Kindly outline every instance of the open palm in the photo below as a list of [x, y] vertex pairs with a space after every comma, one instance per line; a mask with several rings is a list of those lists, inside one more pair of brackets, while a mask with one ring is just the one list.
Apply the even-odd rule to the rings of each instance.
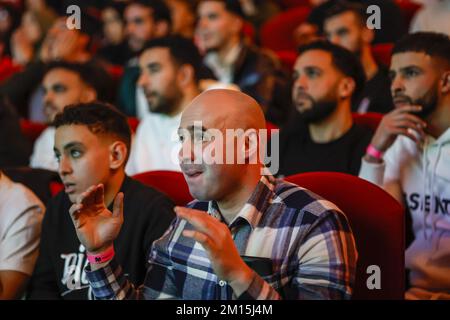
[[108, 210], [104, 202], [104, 186], [101, 184], [91, 187], [80, 195], [77, 200], [72, 206], [69, 211], [76, 230], [77, 235], [80, 241], [90, 253], [100, 252], [109, 247], [119, 234], [123, 221], [123, 193], [119, 193], [114, 200], [113, 211]]

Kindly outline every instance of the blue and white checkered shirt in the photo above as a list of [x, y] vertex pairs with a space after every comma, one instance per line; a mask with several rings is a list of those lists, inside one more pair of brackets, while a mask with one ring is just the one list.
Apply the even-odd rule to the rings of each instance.
[[[99, 299], [191, 299], [195, 300], [222, 299], [347, 299], [351, 297], [356, 267], [357, 254], [354, 239], [345, 215], [332, 203], [303, 188], [269, 176], [263, 176], [259, 182], [250, 198], [229, 226], [236, 245], [244, 260], [256, 272], [248, 290], [239, 297], [235, 296], [231, 287], [216, 276], [205, 251], [201, 245], [193, 240], [182, 235], [183, 230], [194, 229], [185, 220], [175, 219], [170, 227], [160, 239], [154, 242], [149, 259], [149, 266], [144, 284], [137, 288], [127, 280], [115, 259], [103, 268], [91, 272], [88, 265], [86, 272], [95, 296]], [[206, 202], [194, 201], [188, 207], [205, 211], [224, 222], [215, 202]]]

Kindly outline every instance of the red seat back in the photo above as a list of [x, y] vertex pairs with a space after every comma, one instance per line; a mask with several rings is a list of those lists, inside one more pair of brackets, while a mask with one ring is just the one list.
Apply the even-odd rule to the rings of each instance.
[[128, 123], [133, 134], [134, 132], [135, 134], [138, 124], [139, 126], [139, 122], [140, 122], [138, 118], [133, 117], [129, 117], [127, 118], [128, 122]]
[[[294, 175], [286, 177], [286, 181], [294, 183], [312, 191], [335, 204], [346, 214], [354, 234], [358, 252], [358, 259], [353, 299], [403, 299], [404, 293], [404, 210], [398, 202], [386, 192], [377, 186], [355, 176], [333, 172], [314, 172]], [[380, 268], [381, 289], [374, 289], [370, 290], [367, 286], [367, 281], [372, 273], [368, 273], [367, 268], [373, 264]]]
[[362, 126], [370, 128], [373, 132], [375, 132], [379, 125], [383, 117], [383, 114], [374, 112], [369, 112], [362, 114], [356, 113], [352, 113], [352, 115], [354, 123], [358, 124]]
[[394, 44], [392, 43], [385, 43], [381, 44], [372, 45], [371, 50], [374, 57], [377, 62], [386, 66], [387, 67], [389, 67], [391, 62], [391, 55]]
[[298, 53], [292, 50], [279, 50], [281, 51], [276, 51], [275, 53], [281, 62], [284, 68], [290, 73], [291, 73], [294, 67], [298, 54]]
[[165, 194], [174, 201], [176, 205], [184, 206], [188, 203], [193, 200], [191, 195], [187, 184], [182, 173], [174, 171], [149, 171], [147, 172], [141, 173], [132, 177], [146, 185], [150, 186]]
[[278, 14], [270, 19], [262, 25], [260, 34], [262, 46], [275, 51], [280, 50], [296, 50], [296, 46], [293, 37], [293, 32], [299, 25], [305, 21], [311, 9], [307, 7], [297, 7]]
[[46, 128], [48, 126], [42, 123], [33, 122], [25, 119], [20, 119], [20, 124], [21, 130], [25, 137], [27, 137], [33, 144], [40, 135]]
[[280, 0], [281, 4], [286, 8], [290, 8], [302, 6], [308, 6], [310, 5], [309, 0]]

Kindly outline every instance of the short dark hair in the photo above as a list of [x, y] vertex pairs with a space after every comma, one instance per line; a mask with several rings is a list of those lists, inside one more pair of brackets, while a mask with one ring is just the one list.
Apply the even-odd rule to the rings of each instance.
[[305, 45], [300, 47], [298, 51], [300, 55], [308, 51], [313, 50], [321, 50], [330, 53], [332, 60], [333, 65], [341, 72], [345, 75], [352, 78], [355, 83], [355, 89], [351, 98], [355, 99], [359, 94], [362, 90], [365, 84], [366, 77], [365, 76], [364, 70], [358, 58], [350, 51], [340, 46], [331, 43], [331, 42], [323, 40], [318, 40]]
[[60, 60], [62, 61], [53, 61], [48, 63], [45, 68], [44, 76], [51, 71], [55, 69], [63, 69], [68, 70], [77, 74], [81, 79], [84, 83], [91, 87], [96, 91], [98, 100], [106, 101], [110, 101], [110, 90], [111, 80], [105, 70], [91, 62], [83, 63], [74, 63]]
[[328, 9], [325, 12], [324, 24], [328, 19], [347, 12], [352, 12], [357, 18], [361, 24], [361, 25], [365, 26], [366, 20], [367, 20], [366, 7], [364, 4], [360, 3], [351, 2], [343, 0], [339, 0]]
[[170, 36], [162, 37], [153, 39], [147, 42], [141, 52], [141, 53], [149, 49], [160, 47], [169, 49], [170, 55], [173, 60], [176, 64], [181, 65], [187, 64], [192, 66], [194, 70], [195, 82], [202, 78], [201, 74], [204, 67], [203, 65], [202, 58], [197, 47], [192, 40], [186, 38], [179, 35], [174, 35]]
[[132, 5], [138, 5], [152, 9], [153, 14], [152, 12], [153, 19], [157, 22], [162, 21], [166, 21], [171, 27], [172, 22], [170, 9], [169, 8], [165, 3], [164, 1], [160, 0], [133, 0], [129, 2], [128, 2], [126, 6], [127, 7], [131, 6]]
[[131, 131], [126, 116], [119, 111], [112, 105], [106, 103], [95, 101], [96, 102], [74, 104], [65, 107], [63, 112], [57, 114], [52, 124], [56, 128], [66, 125], [82, 125], [87, 126], [92, 133], [97, 135], [102, 134], [111, 135], [125, 143], [128, 151], [127, 156], [127, 160], [130, 153], [131, 139]]
[[437, 57], [443, 59], [450, 67], [450, 40], [449, 36], [440, 33], [430, 32], [418, 32], [416, 33], [408, 34], [403, 37], [395, 43], [392, 51], [392, 55], [399, 53], [412, 52], [416, 52], [423, 53], [432, 57]]
[[225, 4], [225, 9], [230, 12], [235, 14], [243, 18], [245, 18], [245, 14], [243, 10], [241, 5], [240, 0], [200, 0], [199, 3], [211, 1], [221, 2]]

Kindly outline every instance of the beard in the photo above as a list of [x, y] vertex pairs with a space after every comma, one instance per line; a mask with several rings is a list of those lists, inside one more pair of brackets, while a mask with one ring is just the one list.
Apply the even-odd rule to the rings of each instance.
[[426, 119], [430, 114], [434, 112], [437, 107], [437, 103], [438, 97], [437, 89], [431, 88], [428, 92], [421, 97], [414, 100], [410, 97], [401, 93], [397, 94], [394, 94], [393, 98], [394, 102], [396, 101], [400, 101], [405, 104], [422, 106], [422, 110], [418, 112], [414, 112], [414, 116], [415, 115], [422, 119]]
[[180, 89], [173, 87], [168, 94], [164, 95], [154, 91], [146, 92], [148, 91], [144, 90], [145, 95], [147, 99], [148, 105], [151, 112], [165, 114], [172, 114], [177, 108], [182, 98], [182, 94]]
[[297, 109], [301, 119], [307, 124], [320, 122], [326, 118], [330, 115], [335, 111], [337, 107], [337, 103], [336, 99], [328, 98], [323, 99], [319, 101], [314, 100], [311, 96], [305, 93], [298, 93], [294, 99], [294, 104], [298, 105], [296, 100], [301, 97], [305, 100], [307, 100], [310, 105], [309, 109], [301, 110]]

